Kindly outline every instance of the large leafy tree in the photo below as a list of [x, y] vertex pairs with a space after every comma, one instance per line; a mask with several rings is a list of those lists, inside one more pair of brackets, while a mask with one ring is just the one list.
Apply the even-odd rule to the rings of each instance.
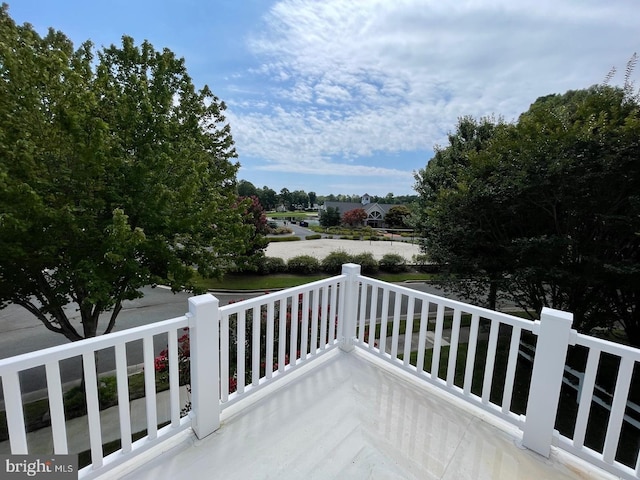
[[287, 209], [291, 206], [291, 202], [292, 198], [291, 193], [286, 187], [281, 189], [280, 193], [278, 196], [280, 204]]
[[250, 197], [258, 194], [257, 188], [250, 182], [246, 180], [240, 180], [237, 187], [238, 191], [238, 195], [242, 197]]
[[[247, 206], [237, 202], [235, 178], [238, 165], [231, 161], [236, 155], [229, 127], [223, 115], [225, 105], [206, 88], [196, 90], [181, 59], [168, 50], [157, 51], [147, 41], [137, 47], [131, 38], [123, 37], [121, 47], [111, 46], [95, 54], [90, 42], [75, 50], [64, 34], [51, 30], [42, 38], [30, 25], [16, 26], [3, 5], [0, 16], [0, 307], [14, 302], [30, 311], [50, 330], [62, 334], [72, 341], [112, 331], [124, 300], [138, 298], [142, 285], [165, 282], [175, 290], [193, 287], [194, 267], [204, 276], [220, 275], [242, 249], [251, 227], [242, 220]], [[68, 303], [77, 306], [81, 325], [70, 318]]]
[[495, 232], [489, 227], [500, 222], [494, 217], [501, 212], [488, 205], [489, 200], [476, 188], [469, 186], [474, 177], [470, 174], [471, 158], [489, 145], [497, 132], [508, 127], [501, 121], [490, 118], [476, 119], [467, 116], [459, 119], [456, 130], [448, 135], [449, 144], [445, 147], [437, 148], [434, 158], [416, 174], [415, 190], [420, 194], [415, 222], [417, 230], [421, 232], [423, 250], [427, 253], [432, 261], [441, 265], [445, 274], [442, 278], [442, 286], [460, 293], [475, 303], [487, 303], [488, 308], [496, 308], [499, 286], [505, 275], [503, 257], [504, 251], [495, 238]]
[[385, 223], [394, 228], [407, 228], [407, 223], [411, 212], [407, 206], [401, 205], [391, 207], [385, 216]]
[[265, 209], [270, 210], [275, 210], [278, 204], [278, 196], [276, 191], [272, 189], [265, 185], [262, 189], [258, 189], [257, 194], [261, 204]]
[[[637, 293], [640, 289], [640, 157], [640, 112], [638, 99], [627, 90], [602, 85], [587, 89], [539, 98], [514, 124], [495, 129], [489, 142], [468, 156], [467, 162], [447, 171], [454, 175], [441, 175], [440, 190], [436, 191], [423, 181], [423, 224], [432, 230], [424, 230], [428, 246], [433, 246], [433, 254], [459, 274], [469, 270], [471, 277], [479, 281], [483, 271], [510, 298], [535, 315], [545, 305], [574, 312], [574, 326], [586, 332], [597, 326], [611, 327], [622, 324], [630, 342], [640, 346], [640, 307]], [[430, 179], [426, 167], [421, 179]], [[495, 263], [493, 274], [489, 268], [492, 257]]]
[[314, 192], [312, 191], [308, 193], [309, 207], [309, 208], [313, 208], [316, 203], [317, 199], [317, 194]]
[[235, 268], [239, 270], [255, 270], [257, 264], [264, 256], [264, 251], [269, 243], [266, 236], [269, 231], [266, 215], [258, 197], [254, 195], [248, 198], [240, 197], [239, 201], [246, 206], [244, 221], [250, 228], [250, 234], [244, 245], [244, 251], [235, 261]]
[[297, 209], [307, 209], [309, 202], [309, 195], [305, 191], [301, 190], [296, 190], [291, 193], [291, 201], [292, 205]]
[[[621, 324], [632, 344], [640, 345], [640, 236], [640, 104], [637, 98], [619, 88], [598, 86], [593, 88], [540, 98], [520, 119], [506, 150], [498, 144], [494, 152], [488, 151], [485, 156], [495, 182], [512, 192], [514, 213], [522, 219], [521, 229], [511, 242], [514, 263], [509, 290], [515, 300], [536, 310], [545, 305], [573, 311], [576, 326], [585, 332], [597, 326], [612, 327]], [[513, 174], [496, 176], [494, 172], [510, 170]]]
[[340, 212], [338, 208], [334, 207], [328, 207], [327, 209], [320, 212], [319, 219], [319, 224], [324, 227], [336, 226], [340, 224]]

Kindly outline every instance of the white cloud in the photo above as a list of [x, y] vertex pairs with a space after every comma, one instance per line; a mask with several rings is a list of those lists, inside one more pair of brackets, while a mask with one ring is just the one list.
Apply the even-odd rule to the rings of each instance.
[[[460, 115], [501, 115], [511, 121], [539, 96], [584, 87], [601, 81], [613, 65], [622, 66], [638, 47], [637, 27], [640, 23], [640, 9], [633, 0], [611, 2], [563, 0], [507, 0], [444, 2], [440, 0], [322, 0], [286, 0], [275, 3], [266, 19], [267, 29], [250, 40], [250, 49], [263, 63], [251, 73], [265, 91], [261, 111], [236, 109], [231, 101], [229, 116], [241, 154], [266, 159], [263, 170], [316, 173], [328, 168], [346, 175], [410, 177], [410, 167], [388, 168], [364, 164], [372, 154], [427, 150], [444, 141]], [[337, 158], [347, 159], [349, 163], [338, 163]]]

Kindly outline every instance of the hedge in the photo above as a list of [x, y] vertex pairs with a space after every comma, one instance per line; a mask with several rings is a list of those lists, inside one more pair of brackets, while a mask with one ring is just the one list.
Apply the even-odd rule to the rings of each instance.
[[397, 254], [385, 254], [379, 262], [380, 269], [391, 273], [396, 273], [406, 271], [407, 268], [405, 259], [401, 255]]
[[278, 242], [301, 241], [301, 238], [297, 236], [288, 236], [286, 237], [269, 237], [267, 238], [269, 242], [269, 243]]
[[277, 257], [262, 257], [257, 265], [257, 273], [264, 275], [286, 272], [287, 268], [285, 261], [281, 258]]
[[332, 252], [322, 260], [321, 265], [322, 271], [329, 273], [337, 274], [341, 273], [342, 265], [346, 263], [350, 263], [353, 262], [353, 256], [344, 251], [338, 250], [340, 251], [334, 251]]
[[310, 274], [318, 272], [320, 268], [320, 263], [316, 258], [309, 255], [303, 255], [291, 258], [287, 263], [287, 268], [290, 273], [305, 274]]
[[367, 252], [354, 255], [352, 258], [352, 262], [361, 265], [361, 273], [366, 274], [370, 274], [378, 272], [379, 268], [379, 262], [374, 258], [372, 253]]

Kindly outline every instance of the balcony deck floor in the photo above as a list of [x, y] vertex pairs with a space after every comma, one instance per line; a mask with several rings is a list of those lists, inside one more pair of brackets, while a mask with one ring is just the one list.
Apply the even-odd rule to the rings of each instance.
[[582, 471], [580, 463], [566, 463], [556, 451], [549, 460], [518, 446], [513, 431], [493, 425], [472, 409], [460, 406], [458, 401], [434, 391], [432, 387], [423, 387], [367, 360], [367, 353], [349, 354], [338, 351], [320, 364], [269, 395], [265, 395], [252, 405], [227, 416], [218, 431], [199, 441], [192, 435], [161, 455], [123, 476], [129, 480], [166, 478], [177, 479], [327, 479], [331, 478], [378, 479], [506, 479], [562, 479], [613, 478], [588, 466]]

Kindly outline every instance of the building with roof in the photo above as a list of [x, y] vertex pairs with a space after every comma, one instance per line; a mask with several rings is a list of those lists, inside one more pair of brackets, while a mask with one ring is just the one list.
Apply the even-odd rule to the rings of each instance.
[[371, 198], [366, 192], [361, 198], [360, 202], [325, 201], [325, 203], [319, 207], [318, 212], [326, 211], [330, 208], [336, 208], [339, 212], [341, 216], [346, 212], [356, 209], [361, 208], [364, 210], [367, 215], [365, 222], [365, 226], [370, 226], [374, 228], [381, 228], [386, 226], [384, 220], [385, 216], [391, 208], [399, 205], [391, 204], [387, 204], [375, 202], [371, 204]]

